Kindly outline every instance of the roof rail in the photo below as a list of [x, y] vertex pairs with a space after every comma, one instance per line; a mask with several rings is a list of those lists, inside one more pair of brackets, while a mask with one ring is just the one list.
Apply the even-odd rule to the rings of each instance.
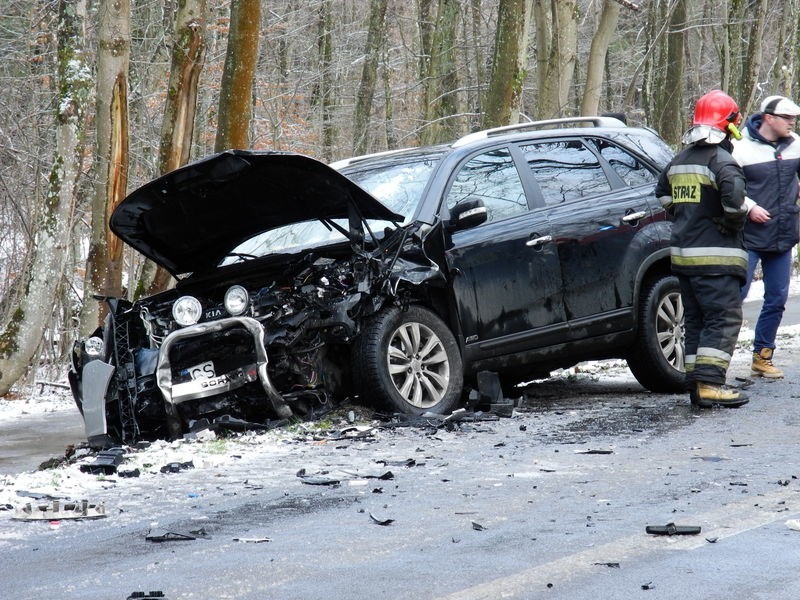
[[475, 141], [486, 139], [492, 136], [518, 131], [517, 132], [545, 129], [563, 126], [576, 125], [595, 127], [626, 127], [625, 123], [617, 118], [604, 116], [579, 116], [535, 121], [498, 127], [475, 132], [462, 137], [452, 144], [453, 147], [459, 147]]
[[327, 165], [336, 170], [343, 168], [359, 161], [376, 157], [391, 155], [397, 153], [401, 153], [409, 148], [400, 148], [398, 149], [394, 149], [351, 157], [334, 161]]

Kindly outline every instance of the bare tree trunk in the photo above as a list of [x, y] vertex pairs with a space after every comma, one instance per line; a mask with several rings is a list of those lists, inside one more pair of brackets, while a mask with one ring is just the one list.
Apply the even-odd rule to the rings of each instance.
[[591, 42], [586, 72], [586, 81], [580, 111], [581, 115], [593, 115], [598, 114], [603, 82], [603, 76], [609, 45], [615, 33], [621, 7], [616, 0], [604, 0], [603, 7], [599, 23]]
[[772, 71], [772, 77], [777, 83], [776, 93], [789, 97], [794, 97], [793, 83], [797, 69], [797, 59], [796, 55], [798, 44], [798, 0], [785, 0], [783, 4], [782, 15], [780, 21], [780, 29], [779, 38], [782, 42], [781, 51], [776, 58]]
[[658, 120], [654, 123], [657, 129], [668, 143], [675, 145], [679, 143], [683, 132], [686, 128], [683, 116], [683, 92], [685, 88], [685, 54], [686, 0], [675, 0], [675, 5], [670, 18], [670, 30], [666, 38], [667, 45], [666, 58], [667, 56], [664, 84], [658, 91], [658, 104], [661, 108]]
[[456, 35], [458, 30], [459, 4], [457, 0], [439, 0], [435, 30], [433, 34], [432, 50], [429, 67], [429, 76], [424, 86], [425, 96], [421, 141], [425, 145], [451, 140], [457, 138], [458, 126], [455, 118], [458, 114], [458, 79], [455, 58]]
[[740, 95], [737, 99], [739, 106], [742, 111], [750, 112], [757, 108], [756, 98], [758, 81], [762, 63], [762, 47], [768, 0], [760, 0], [751, 7], [752, 24], [748, 41], [746, 60], [743, 70], [743, 74]]
[[330, 0], [323, 0], [320, 5], [319, 28], [319, 58], [320, 68], [319, 101], [321, 117], [322, 135], [322, 158], [326, 161], [333, 160], [335, 136], [336, 131], [333, 120], [334, 96], [334, 86], [333, 33], [332, 35], [333, 25]]
[[250, 126], [252, 113], [253, 85], [258, 54], [260, 23], [260, 0], [231, 0], [231, 11], [230, 28], [219, 101], [218, 120], [218, 128], [215, 143], [215, 151], [219, 152], [231, 148], [250, 148]]
[[578, 6], [576, 0], [534, 0], [534, 11], [536, 27], [538, 97], [537, 118], [550, 118], [564, 115], [567, 110], [569, 98], [569, 89], [572, 82], [576, 63]]
[[383, 65], [382, 73], [384, 92], [385, 118], [384, 128], [385, 126], [386, 147], [390, 150], [396, 149], [398, 146], [397, 134], [395, 130], [394, 117], [394, 96], [392, 88], [392, 71], [389, 62], [388, 49], [384, 43], [382, 55]]
[[[197, 92], [199, 80], [205, 58], [207, 18], [206, 13], [206, 0], [185, 0], [179, 5], [175, 23], [169, 84], [161, 131], [161, 141], [159, 149], [159, 169], [162, 175], [187, 163], [190, 157], [197, 105]], [[133, 295], [136, 299], [168, 288], [172, 280], [170, 274], [161, 267], [146, 265], [142, 271], [142, 276]], [[147, 278], [150, 273], [153, 279]]]
[[[747, 8], [749, 0], [730, 0], [730, 6], [725, 24], [727, 48], [727, 63], [723, 63], [723, 82], [727, 83], [726, 91], [738, 102], [743, 90], [744, 68], [746, 53], [746, 41], [747, 33], [744, 27]], [[740, 108], [744, 107], [740, 103]]]
[[532, 0], [500, 0], [490, 83], [485, 99], [485, 109], [482, 126], [486, 128], [506, 125], [519, 122], [519, 103], [526, 74], [528, 35], [532, 10]]
[[128, 107], [127, 102], [130, 47], [130, 0], [100, 0], [98, 9], [99, 19], [99, 45], [97, 53], [96, 148], [96, 181], [92, 206], [92, 228], [87, 264], [80, 332], [88, 336], [101, 322], [105, 309], [92, 299], [93, 295], [121, 297], [122, 243], [107, 227], [109, 216], [126, 194], [128, 171]]
[[377, 69], [385, 37], [387, 0], [371, 0], [368, 31], [361, 77], [361, 82], [357, 94], [354, 123], [353, 155], [366, 154], [368, 147], [368, 131], [377, 76]]
[[45, 332], [53, 317], [71, 245], [72, 222], [77, 190], [77, 182], [82, 169], [84, 122], [85, 111], [90, 100], [92, 77], [91, 70], [85, 61], [85, 35], [86, 3], [82, 0], [73, 1], [61, 0], [58, 5], [59, 13], [58, 46], [58, 73], [59, 91], [56, 133], [56, 147], [45, 204], [39, 212], [34, 231], [34, 241], [23, 272], [24, 284], [18, 287], [19, 295], [11, 305], [13, 309], [9, 315], [4, 315], [0, 340], [0, 396], [7, 394], [13, 384], [23, 376], [29, 364], [36, 363], [36, 355]]

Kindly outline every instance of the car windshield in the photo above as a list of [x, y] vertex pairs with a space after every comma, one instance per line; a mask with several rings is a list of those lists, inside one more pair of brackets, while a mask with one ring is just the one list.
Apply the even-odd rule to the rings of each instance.
[[380, 157], [372, 160], [360, 161], [342, 170], [343, 174], [367, 191], [394, 212], [404, 216], [404, 223], [408, 223], [415, 213], [422, 197], [424, 189], [441, 157], [441, 153], [430, 154], [418, 154]]
[[[403, 216], [402, 225], [408, 224], [416, 212], [425, 187], [442, 153], [405, 156], [386, 156], [362, 160], [342, 170], [343, 174], [367, 191], [394, 212]], [[283, 226], [259, 234], [239, 244], [220, 264], [223, 265], [277, 253], [295, 253], [310, 248], [346, 241], [347, 237], [339, 229], [317, 219], [308, 220]], [[380, 220], [368, 220], [369, 228], [376, 237], [381, 237], [384, 228], [396, 226], [393, 222]], [[334, 220], [336, 224], [345, 231], [349, 228], [346, 220]]]

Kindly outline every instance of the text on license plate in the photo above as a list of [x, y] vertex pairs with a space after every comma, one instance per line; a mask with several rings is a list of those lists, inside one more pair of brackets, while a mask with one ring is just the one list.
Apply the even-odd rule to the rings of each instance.
[[187, 369], [192, 380], [207, 379], [215, 377], [215, 371], [213, 361], [207, 361], [193, 366]]

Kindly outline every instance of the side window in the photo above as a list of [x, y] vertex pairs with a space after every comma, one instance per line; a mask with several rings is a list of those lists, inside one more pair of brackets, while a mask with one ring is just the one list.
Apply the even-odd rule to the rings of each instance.
[[553, 205], [595, 194], [610, 191], [611, 187], [605, 174], [595, 154], [579, 140], [561, 140], [563, 141], [543, 142], [525, 145], [521, 147], [533, 175], [540, 187], [546, 204]]
[[633, 187], [655, 182], [657, 177], [642, 163], [637, 158], [621, 148], [604, 140], [596, 139], [594, 143], [603, 157], [627, 185]]
[[467, 198], [480, 198], [488, 208], [488, 221], [494, 221], [525, 212], [528, 207], [521, 180], [508, 149], [504, 148], [485, 153], [471, 159], [460, 168], [446, 197], [446, 205], [450, 210], [459, 202]]

